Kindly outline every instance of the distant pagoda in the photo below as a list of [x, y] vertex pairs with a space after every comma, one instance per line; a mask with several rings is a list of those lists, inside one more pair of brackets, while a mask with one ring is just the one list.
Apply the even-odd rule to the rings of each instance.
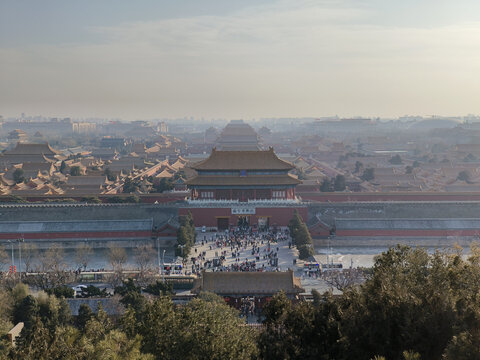
[[222, 131], [216, 142], [216, 147], [218, 150], [229, 151], [249, 151], [260, 150], [261, 147], [258, 135], [253, 128], [242, 120], [232, 120]]

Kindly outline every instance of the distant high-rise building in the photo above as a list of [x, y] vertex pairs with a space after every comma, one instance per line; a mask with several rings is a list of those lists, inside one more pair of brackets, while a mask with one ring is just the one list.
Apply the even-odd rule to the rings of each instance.
[[167, 133], [168, 131], [168, 127], [167, 123], [166, 123], [163, 121], [158, 124], [158, 131], [161, 133]]

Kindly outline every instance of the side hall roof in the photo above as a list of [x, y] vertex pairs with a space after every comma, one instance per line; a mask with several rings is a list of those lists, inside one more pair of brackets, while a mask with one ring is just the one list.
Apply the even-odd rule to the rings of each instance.
[[208, 291], [222, 295], [232, 295], [237, 294], [242, 295], [246, 294], [251, 295], [273, 295], [283, 290], [287, 294], [298, 294], [304, 292], [299, 279], [295, 277], [292, 270], [284, 272], [203, 272], [202, 277], [198, 280], [192, 292]]
[[59, 154], [59, 152], [51, 148], [48, 143], [36, 144], [28, 143], [24, 143], [18, 142], [14, 148], [5, 152], [5, 154], [10, 155], [27, 155], [36, 154], [51, 155], [55, 155]]

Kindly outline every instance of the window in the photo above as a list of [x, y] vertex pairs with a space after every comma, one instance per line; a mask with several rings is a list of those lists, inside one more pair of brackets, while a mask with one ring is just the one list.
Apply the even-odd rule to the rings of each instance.
[[201, 198], [206, 199], [211, 199], [215, 196], [213, 196], [213, 191], [202, 191], [201, 194]]
[[272, 193], [272, 197], [275, 198], [285, 198], [285, 191], [273, 191]]
[[240, 176], [243, 177], [247, 176], [247, 171], [245, 170], [240, 170]]

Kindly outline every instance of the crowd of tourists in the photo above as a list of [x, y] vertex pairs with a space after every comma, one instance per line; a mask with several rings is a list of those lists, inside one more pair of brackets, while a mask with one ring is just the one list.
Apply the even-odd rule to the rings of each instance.
[[291, 248], [291, 239], [287, 230], [283, 231], [272, 231], [256, 232], [249, 228], [242, 228], [234, 231], [210, 234], [200, 234], [197, 238], [190, 261], [190, 266], [192, 274], [197, 274], [204, 270], [209, 271], [279, 271], [278, 256], [280, 246], [286, 245], [286, 241]]

